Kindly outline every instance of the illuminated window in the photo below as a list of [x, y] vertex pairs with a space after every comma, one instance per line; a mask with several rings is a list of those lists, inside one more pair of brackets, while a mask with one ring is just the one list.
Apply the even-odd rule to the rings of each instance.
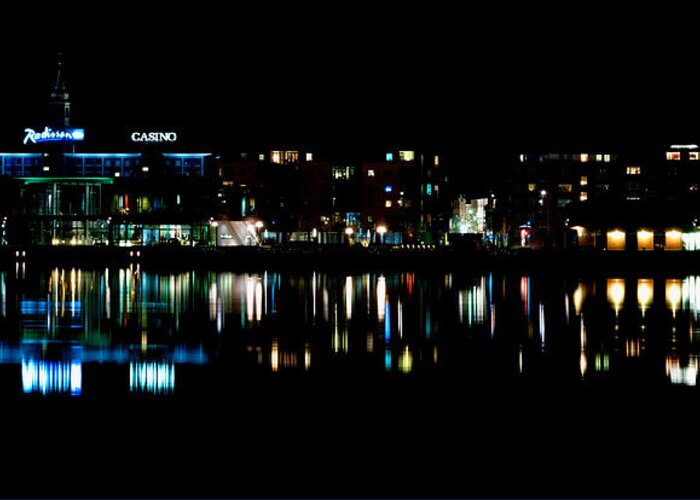
[[261, 153], [260, 155], [259, 153], [259, 161], [264, 161], [265, 159], [265, 155]]
[[586, 191], [582, 191], [580, 194], [580, 201], [587, 201], [588, 199], [588, 195]]
[[589, 160], [589, 155], [587, 154], [581, 154], [580, 157], [580, 161], [583, 162], [588, 162]]
[[271, 162], [275, 164], [282, 164], [283, 162], [283, 152], [281, 151], [271, 151]]
[[522, 163], [526, 161], [527, 159], [527, 155], [523, 154], [520, 154], [520, 162]]
[[306, 161], [313, 161], [313, 153], [306, 153], [305, 158]]
[[415, 157], [415, 155], [414, 151], [399, 151], [399, 157], [401, 161], [413, 161]]
[[355, 171], [355, 167], [351, 166], [334, 166], [333, 169], [333, 178], [340, 180], [349, 180], [354, 177]]
[[433, 195], [432, 194], [432, 184], [427, 184], [426, 187], [426, 194], [429, 196]]
[[299, 161], [299, 155], [298, 151], [285, 151], [285, 157], [284, 155], [285, 163], [295, 163]]
[[368, 177], [373, 177], [375, 176], [375, 172], [374, 169], [368, 169], [367, 173]]
[[386, 193], [392, 192], [392, 186], [388, 185], [387, 184], [384, 189]]
[[627, 168], [626, 166], [626, 171], [627, 175], [637, 175], [641, 174], [641, 168], [637, 166], [628, 166]]
[[604, 157], [604, 162], [608, 163], [609, 162], [611, 161], [611, 155], [609, 154], [605, 154]]
[[533, 192], [535, 191], [537, 187], [536, 184], [532, 183], [528, 184], [528, 191]]
[[434, 166], [437, 167], [439, 166], [439, 157], [440, 156], [436, 155], [434, 157]]
[[568, 193], [572, 192], [572, 188], [573, 188], [572, 184], [558, 184], [558, 188], [560, 192], [567, 193]]
[[679, 151], [669, 151], [671, 152], [666, 152], [666, 160], [679, 160], [681, 159], [681, 155]]
[[692, 151], [688, 153], [688, 159], [691, 160], [695, 161], [700, 160], [700, 152], [696, 151]]
[[385, 205], [386, 208], [391, 208], [392, 206], [392, 201], [390, 200], [386, 200]]
[[389, 152], [387, 153], [386, 154], [386, 161], [393, 161], [393, 153]]
[[585, 186], [588, 184], [588, 180], [587, 176], [581, 176], [580, 179], [580, 184], [581, 186]]
[[595, 157], [595, 161], [598, 162], [602, 162], [603, 160], [603, 155], [601, 154], [596, 154]]
[[149, 172], [149, 167], [147, 166], [143, 166], [142, 169], [143, 172]]

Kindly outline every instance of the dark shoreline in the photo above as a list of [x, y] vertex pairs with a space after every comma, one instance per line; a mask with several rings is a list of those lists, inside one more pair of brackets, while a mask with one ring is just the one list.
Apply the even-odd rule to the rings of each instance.
[[93, 268], [139, 264], [144, 268], [159, 270], [188, 270], [193, 269], [243, 271], [267, 270], [430, 271], [460, 272], [481, 271], [515, 271], [559, 274], [564, 275], [605, 272], [700, 272], [700, 252], [597, 252], [575, 251], [518, 251], [497, 253], [449, 248], [427, 249], [320, 247], [269, 248], [251, 247], [219, 248], [163, 247], [36, 247], [21, 248], [0, 247], [0, 268], [14, 269], [17, 262], [31, 263], [32, 267], [74, 266]]

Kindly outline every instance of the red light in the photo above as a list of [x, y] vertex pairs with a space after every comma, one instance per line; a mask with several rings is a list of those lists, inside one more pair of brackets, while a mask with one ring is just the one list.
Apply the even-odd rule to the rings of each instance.
[[413, 238], [414, 236], [413, 232], [410, 232], [409, 234], [409, 238]]

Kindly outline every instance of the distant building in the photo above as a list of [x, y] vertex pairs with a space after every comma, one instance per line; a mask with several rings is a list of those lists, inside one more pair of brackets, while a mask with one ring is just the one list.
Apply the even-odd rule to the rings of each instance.
[[694, 249], [700, 241], [695, 235], [694, 222], [700, 214], [700, 173], [695, 162], [700, 161], [700, 153], [697, 145], [670, 145], [663, 153], [633, 156], [602, 153], [549, 154], [524, 154], [520, 155], [511, 175], [508, 192], [503, 194], [508, 201], [506, 219], [512, 242], [517, 246], [540, 248], [595, 248], [601, 250], [636, 250], [640, 251]]

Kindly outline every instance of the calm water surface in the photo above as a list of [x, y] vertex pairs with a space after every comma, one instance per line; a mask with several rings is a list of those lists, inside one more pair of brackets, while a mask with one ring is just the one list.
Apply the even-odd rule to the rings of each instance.
[[280, 378], [301, 376], [321, 379], [331, 373], [352, 374], [361, 377], [430, 377], [444, 373], [487, 388], [490, 384], [555, 383], [566, 385], [624, 383], [696, 386], [700, 340], [700, 276], [605, 276], [587, 279], [562, 279], [514, 274], [320, 273], [149, 272], [135, 267], [97, 270], [62, 268], [31, 273], [24, 269], [0, 273], [0, 359], [4, 394], [63, 395], [79, 398], [106, 397], [123, 393], [145, 393], [159, 396], [205, 391], [220, 384], [222, 369], [255, 378], [269, 373]]
[[699, 410], [700, 276], [651, 273], [562, 277], [544, 273], [459, 273], [183, 272], [152, 272], [138, 267], [95, 269], [66, 268], [40, 269], [20, 266], [0, 274], [0, 399], [6, 436], [20, 436], [19, 444], [4, 448], [8, 481], [4, 491], [11, 496], [353, 497], [698, 496], [691, 463], [679, 458], [700, 445], [693, 430]]

